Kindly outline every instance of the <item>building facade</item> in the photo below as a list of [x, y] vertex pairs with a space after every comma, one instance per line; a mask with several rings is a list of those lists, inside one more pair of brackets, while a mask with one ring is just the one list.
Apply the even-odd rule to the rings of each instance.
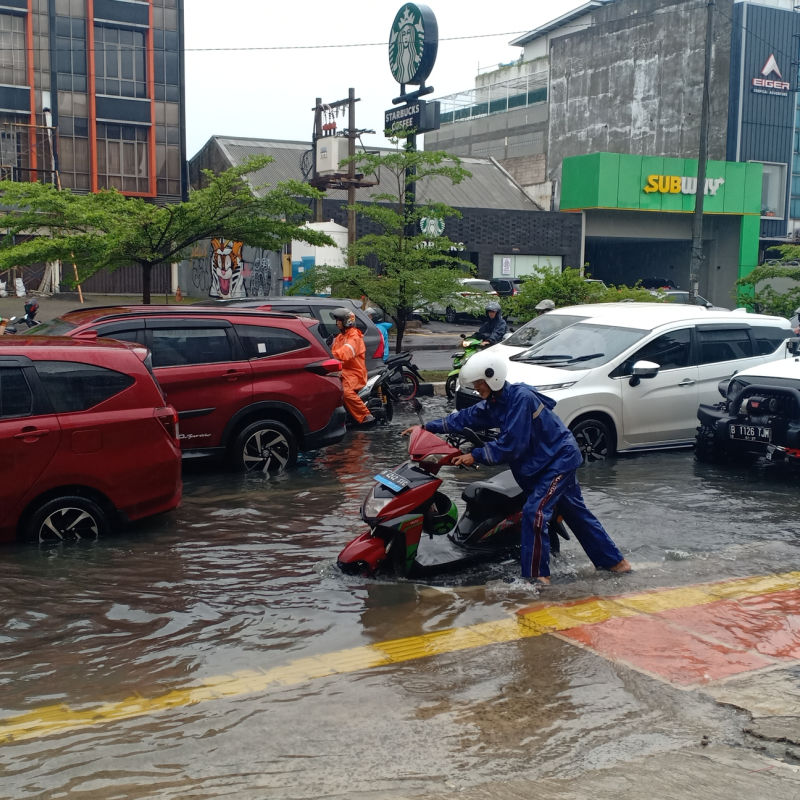
[[[511, 42], [523, 49], [519, 61], [478, 77], [473, 91], [442, 99], [442, 128], [425, 136], [425, 147], [463, 155], [479, 153], [497, 158], [542, 207], [561, 209], [564, 193], [580, 197], [565, 184], [563, 165], [568, 159], [607, 153], [655, 159], [636, 180], [642, 193], [650, 175], [669, 175], [675, 170], [657, 165], [656, 160], [696, 160], [699, 154], [708, 4], [703, 0], [592, 0]], [[800, 110], [796, 71], [800, 55], [800, 16], [792, 0], [715, 0], [709, 86], [708, 158], [716, 161], [759, 163], [762, 176], [760, 224], [756, 233], [748, 210], [745, 234], [757, 237], [757, 260], [771, 244], [792, 241], [800, 234]], [[621, 271], [629, 278], [663, 274], [687, 286], [691, 226], [645, 208], [646, 204], [612, 215], [593, 208], [590, 225], [584, 217], [583, 253], [594, 276], [611, 281]], [[699, 290], [721, 305], [730, 305], [732, 283], [754, 265], [751, 258], [721, 263], [708, 256]], [[720, 234], [720, 220], [704, 222], [704, 249], [717, 255], [727, 251], [715, 247], [713, 237]], [[682, 204], [667, 213], [690, 215]], [[671, 177], [691, 177], [685, 168]], [[672, 266], [674, 274], [665, 274], [661, 266]], [[754, 252], [749, 244], [738, 252]]]
[[0, 0], [0, 178], [15, 180], [40, 180], [78, 191], [115, 188], [128, 195], [146, 197], [165, 202], [181, 200], [186, 193], [183, 57], [183, 0]]

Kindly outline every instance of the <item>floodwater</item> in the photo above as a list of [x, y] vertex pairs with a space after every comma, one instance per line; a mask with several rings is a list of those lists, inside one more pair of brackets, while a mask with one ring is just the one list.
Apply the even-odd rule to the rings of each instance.
[[[425, 584], [341, 576], [335, 566], [336, 554], [362, 528], [357, 511], [374, 474], [403, 460], [406, 442], [398, 433], [416, 417], [402, 414], [390, 427], [355, 434], [277, 479], [232, 475], [207, 466], [186, 468], [184, 502], [176, 512], [94, 543], [57, 547], [4, 547], [0, 608], [0, 797], [15, 798], [362, 798], [423, 796], [516, 778], [567, 777], [640, 755], [671, 751], [712, 731], [717, 740], [735, 743], [742, 737], [738, 715], [699, 694], [682, 692], [551, 636], [523, 639], [389, 664], [309, 676], [298, 666], [366, 645], [500, 620], [540, 599], [535, 589], [515, 580], [519, 565], [506, 563]], [[800, 568], [795, 522], [797, 476], [774, 468], [718, 468], [694, 463], [690, 450], [628, 456], [580, 470], [584, 496], [636, 569], [628, 577], [595, 572], [574, 540], [564, 543], [546, 599], [560, 601]], [[40, 732], [27, 739], [9, 735], [8, 721], [26, 713], [42, 718]], [[185, 690], [212, 682], [233, 688], [220, 698], [187, 697]], [[474, 472], [453, 470], [443, 489], [456, 499]], [[428, 419], [446, 412], [441, 398], [425, 400]], [[281, 679], [268, 685], [254, 676], [282, 668]]]

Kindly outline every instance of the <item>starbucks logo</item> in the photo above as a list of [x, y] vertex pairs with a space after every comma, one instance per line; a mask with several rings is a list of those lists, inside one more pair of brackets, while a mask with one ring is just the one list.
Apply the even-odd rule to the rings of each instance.
[[438, 237], [444, 232], [445, 224], [443, 220], [439, 218], [422, 217], [420, 221], [420, 229], [423, 234], [432, 237]]
[[391, 28], [389, 44], [389, 60], [391, 73], [399, 84], [422, 84], [429, 75], [436, 57], [438, 46], [438, 28], [434, 15], [428, 7], [407, 3], [398, 11]]

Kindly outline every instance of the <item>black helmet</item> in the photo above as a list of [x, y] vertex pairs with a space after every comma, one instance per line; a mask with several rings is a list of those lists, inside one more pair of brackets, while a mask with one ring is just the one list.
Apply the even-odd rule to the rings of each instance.
[[374, 323], [377, 323], [383, 321], [383, 315], [380, 310], [371, 307], [367, 307], [366, 312], [370, 317]]
[[495, 301], [488, 301], [485, 307], [485, 310], [487, 313], [491, 311], [497, 312], [501, 312], [501, 307], [499, 303]]
[[342, 322], [346, 329], [355, 325], [355, 315], [353, 311], [343, 307], [335, 309], [332, 313], [334, 319]]

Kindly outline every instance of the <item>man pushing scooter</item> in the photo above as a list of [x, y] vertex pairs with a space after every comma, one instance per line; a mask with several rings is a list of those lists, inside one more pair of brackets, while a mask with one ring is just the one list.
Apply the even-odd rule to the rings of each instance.
[[507, 366], [503, 360], [489, 350], [477, 353], [461, 368], [460, 383], [473, 386], [482, 398], [479, 403], [443, 418], [425, 423], [424, 428], [433, 433], [459, 433], [468, 428], [479, 429], [499, 428], [500, 434], [496, 439], [454, 459], [452, 464], [469, 466], [477, 462], [489, 465], [508, 463], [514, 478], [527, 495], [523, 511], [521, 535], [521, 569], [523, 578], [542, 584], [550, 584], [548, 524], [556, 507], [596, 568], [618, 573], [630, 572], [631, 567], [598, 520], [585, 505], [575, 472], [582, 462], [582, 455], [573, 435], [553, 411], [556, 402], [527, 385], [506, 383]]

